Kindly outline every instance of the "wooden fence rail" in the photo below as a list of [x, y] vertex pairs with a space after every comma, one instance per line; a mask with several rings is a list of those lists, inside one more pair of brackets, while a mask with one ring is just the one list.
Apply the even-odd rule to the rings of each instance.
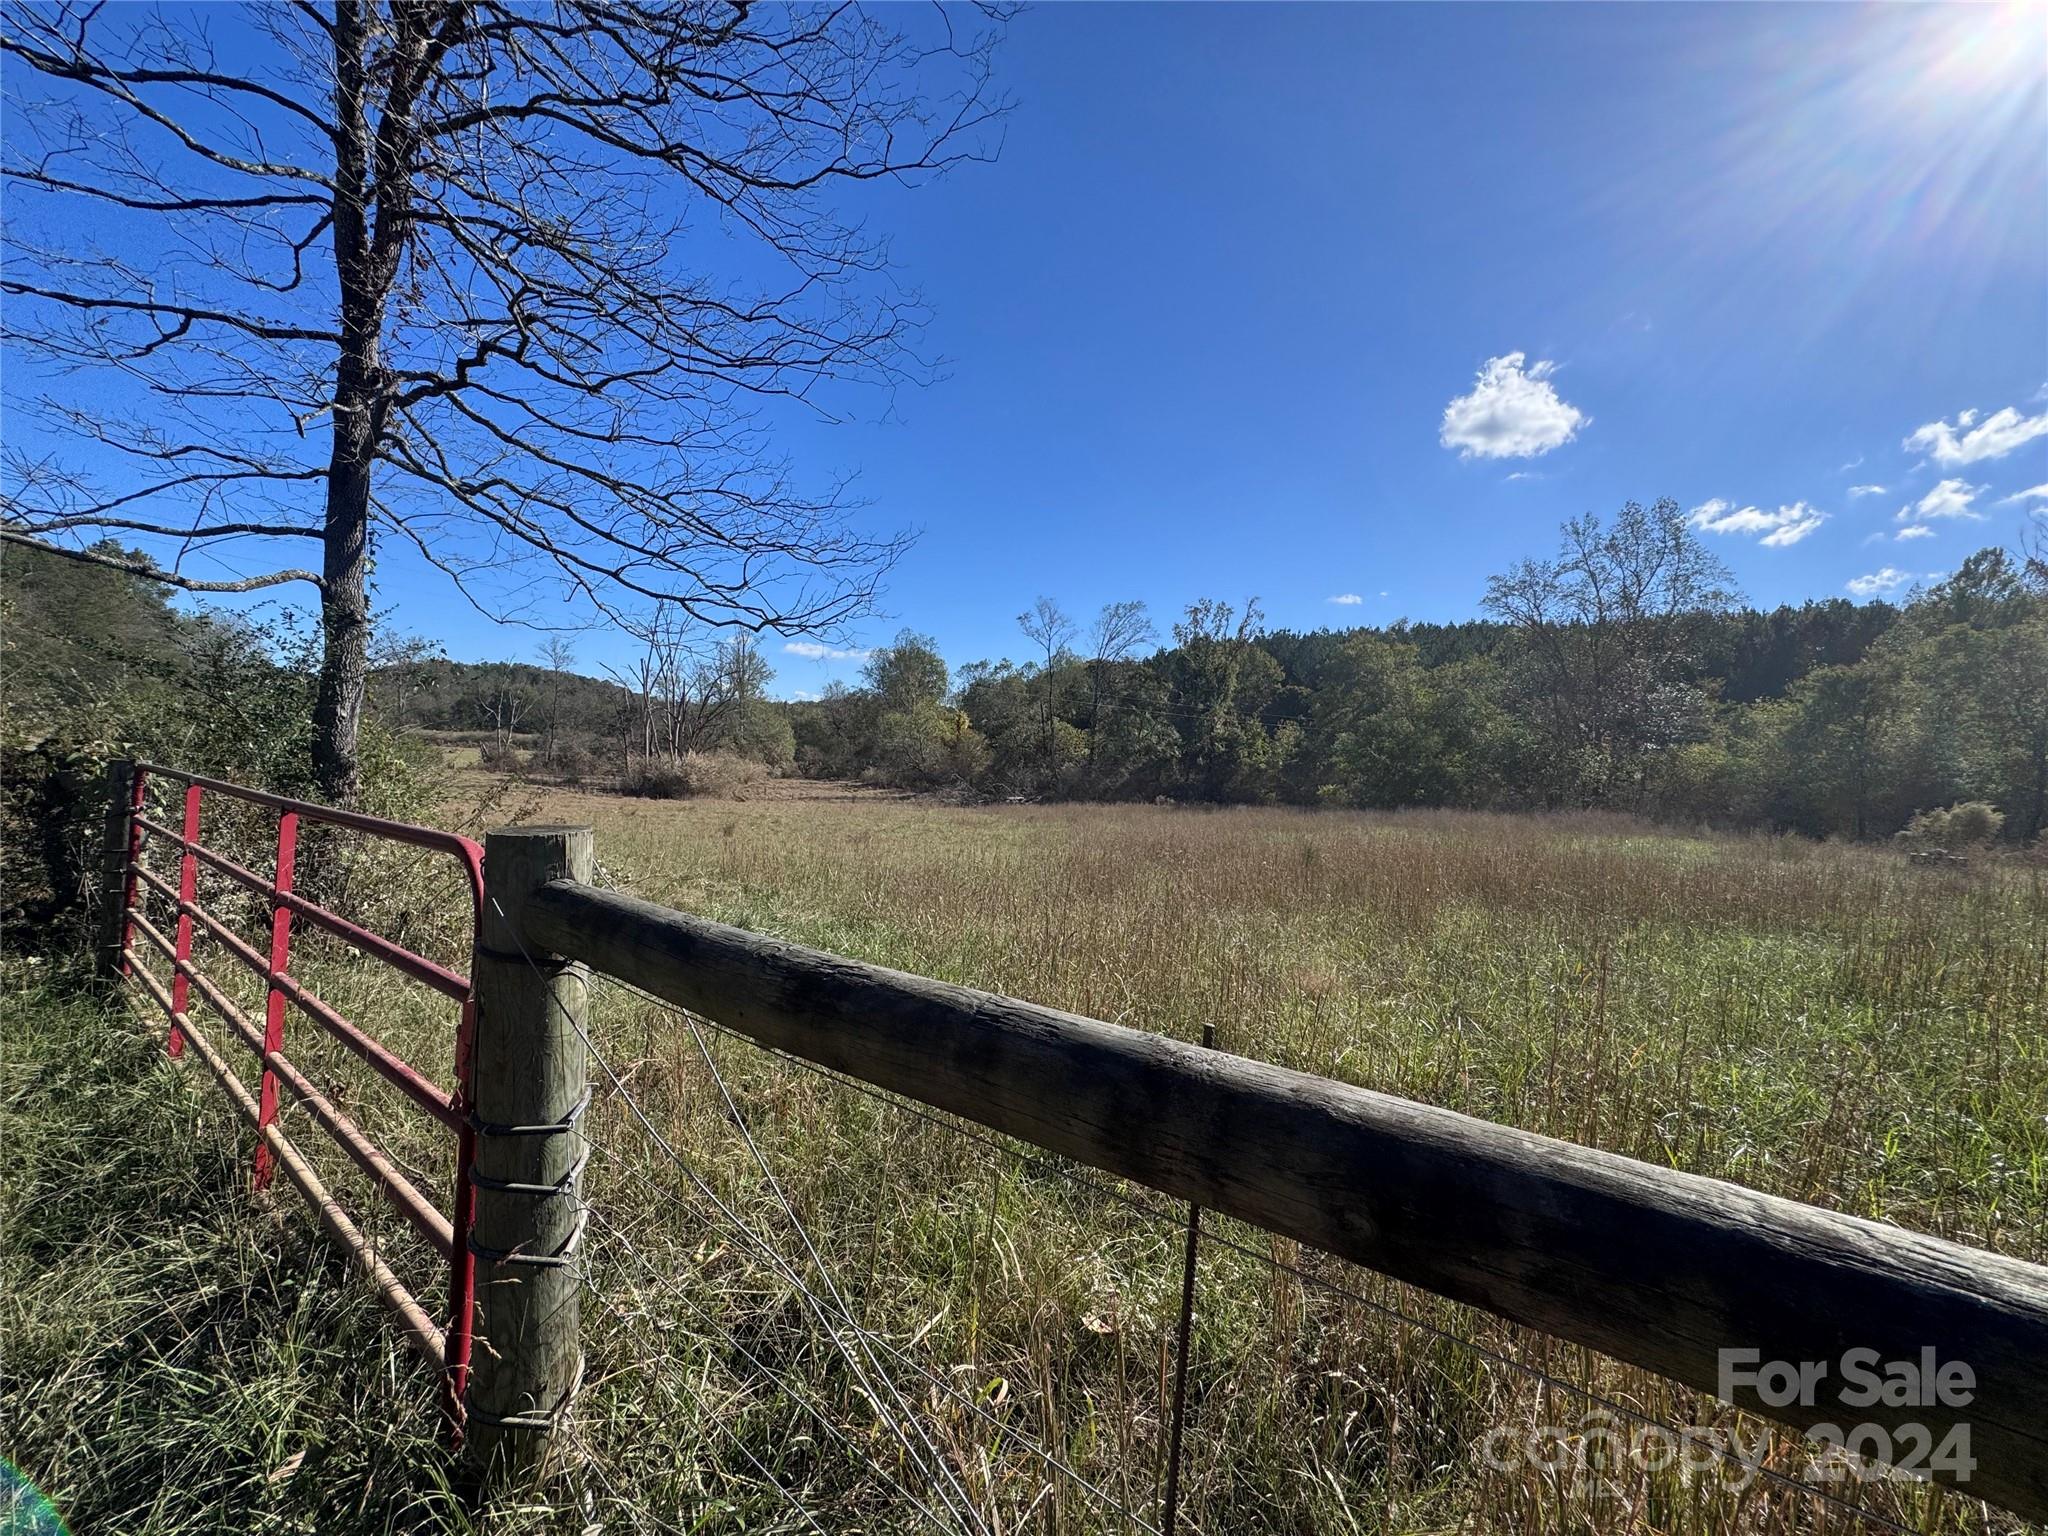
[[[1812, 1403], [1772, 1404], [1746, 1386], [1731, 1394], [1737, 1405], [1805, 1430], [1819, 1423], [1926, 1426], [1937, 1439], [1966, 1424], [1976, 1469], [1959, 1487], [2030, 1518], [2048, 1519], [2048, 1269], [1112, 1024], [809, 950], [564, 879], [530, 891], [515, 924], [526, 947], [579, 961], [771, 1046], [1109, 1173], [1329, 1251], [1382, 1273], [1718, 1395], [1725, 1351], [1750, 1351], [1750, 1360], [1827, 1363]], [[1841, 1361], [1856, 1349], [1878, 1362], [1962, 1362], [1974, 1379], [1967, 1400], [1846, 1406]]]

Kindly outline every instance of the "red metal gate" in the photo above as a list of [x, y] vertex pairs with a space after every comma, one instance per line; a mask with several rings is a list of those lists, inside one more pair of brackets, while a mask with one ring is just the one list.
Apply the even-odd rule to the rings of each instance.
[[[363, 1269], [419, 1347], [442, 1370], [446, 1405], [458, 1432], [470, 1360], [473, 1316], [471, 1062], [477, 1008], [470, 979], [294, 893], [294, 879], [300, 824], [321, 823], [448, 855], [459, 863], [471, 898], [471, 971], [482, 905], [482, 846], [447, 832], [300, 801], [148, 763], [134, 768], [129, 812], [120, 965], [169, 1015], [168, 1052], [177, 1058], [191, 1045], [257, 1131], [253, 1186], [262, 1190], [280, 1166]], [[316, 995], [288, 970], [294, 920], [309, 923], [457, 1004], [453, 1091], [445, 1090]], [[282, 1051], [288, 1004], [297, 1008], [454, 1136], [456, 1168], [447, 1215]], [[446, 1323], [437, 1325], [276, 1122], [280, 1084], [386, 1196], [449, 1266]], [[202, 810], [210, 795], [276, 811], [275, 862], [266, 878], [202, 843]], [[268, 953], [243, 938], [198, 902], [201, 869], [223, 876], [269, 905]], [[267, 995], [260, 1029], [193, 958], [194, 931], [202, 931], [262, 980]], [[194, 988], [261, 1063], [260, 1085], [255, 1095], [192, 1020], [188, 1004]], [[182, 826], [174, 829], [147, 814], [144, 797], [152, 777], [184, 785]], [[166, 936], [148, 917], [138, 897], [145, 886], [165, 898], [177, 914], [174, 935]], [[152, 839], [179, 851], [176, 885], [148, 867], [145, 857]], [[170, 987], [139, 961], [133, 942], [138, 931], [172, 964]]]

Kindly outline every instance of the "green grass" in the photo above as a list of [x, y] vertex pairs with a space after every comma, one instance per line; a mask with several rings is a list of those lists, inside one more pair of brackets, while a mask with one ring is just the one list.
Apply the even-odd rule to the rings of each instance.
[[17, 962], [6, 973], [6, 1069], [0, 1115], [7, 1165], [0, 1257], [0, 1402], [4, 1402], [4, 1453], [80, 1533], [383, 1532], [462, 1528], [434, 1440], [434, 1389], [387, 1325], [379, 1306], [305, 1220], [249, 1201], [244, 1147], [220, 1093], [164, 1060], [160, 1035], [109, 1012], [66, 981]]
[[[1193, 1039], [1213, 1020], [1224, 1048], [2040, 1261], [2048, 1252], [2048, 897], [2037, 865], [1933, 874], [1885, 852], [1768, 839], [1670, 835], [1617, 819], [1052, 807], [971, 811], [878, 801], [638, 802], [553, 791], [478, 819], [591, 820], [606, 881], [691, 910], [864, 958]], [[1113, 1198], [714, 1035], [707, 1045], [790, 1206], [764, 1178], [684, 1023], [620, 988], [598, 986], [596, 1041], [663, 1138], [792, 1268], [760, 1256], [604, 1088], [592, 1112], [589, 1376], [563, 1477], [500, 1511], [493, 1529], [804, 1530], [760, 1467], [836, 1531], [912, 1531], [933, 1488], [802, 1293], [822, 1288], [796, 1221], [864, 1325], [978, 1406], [980, 1414], [892, 1359], [891, 1370], [959, 1487], [1005, 1533], [1130, 1529], [991, 1426], [990, 1417], [1049, 1447], [1119, 1501], [1156, 1519], [1181, 1235]], [[1434, 1328], [1670, 1420], [1711, 1412], [1693, 1393], [1224, 1222], [1200, 1272], [1184, 1512], [1194, 1531], [1778, 1532], [1853, 1529], [1810, 1497], [1633, 1472], [1605, 1490], [1565, 1475], [1484, 1470], [1472, 1453], [1488, 1428], [1574, 1421], [1578, 1408]], [[171, 1281], [84, 1228], [69, 1283], [132, 1292], [136, 1309], [295, 1261], [327, 1277], [316, 1311], [235, 1292], [258, 1323], [220, 1344], [221, 1372], [259, 1379], [173, 1480], [285, 1501], [324, 1531], [447, 1526], [426, 1383], [304, 1225], [251, 1231], [218, 1094], [140, 1049], [132, 1093], [190, 1129], [146, 1134], [202, 1169], [163, 1230], [218, 1232]], [[449, 1016], [344, 951], [311, 943], [302, 962], [325, 994], [425, 1065], [446, 1062]], [[50, 1380], [134, 1414], [144, 1379], [67, 1331], [63, 1285], [36, 1278], [23, 1291]], [[378, 1084], [295, 1025], [292, 1047], [436, 1190], [446, 1187], [446, 1150]], [[338, 864], [362, 915], [455, 959], [461, 935], [414, 865]], [[36, 1481], [93, 1512], [139, 1475], [101, 1472], [42, 1417], [11, 1413]], [[2017, 1529], [1968, 1501], [1892, 1485], [1851, 1492], [1928, 1533]], [[332, 1448], [275, 1485], [263, 1482], [296, 1442], [253, 1434], [293, 1392], [316, 1394]], [[424, 1295], [435, 1291], [434, 1265], [387, 1222], [379, 1237]], [[59, 1074], [32, 1117], [56, 1122], [85, 1084]], [[374, 1475], [392, 1503], [347, 1514], [349, 1490]], [[98, 1180], [76, 1198], [103, 1213], [127, 1186]], [[368, 1197], [331, 1155], [322, 1166], [360, 1209]], [[1264, 1261], [1272, 1258], [1362, 1295], [1349, 1300]], [[79, 1015], [67, 1029], [103, 1041], [106, 1026]]]

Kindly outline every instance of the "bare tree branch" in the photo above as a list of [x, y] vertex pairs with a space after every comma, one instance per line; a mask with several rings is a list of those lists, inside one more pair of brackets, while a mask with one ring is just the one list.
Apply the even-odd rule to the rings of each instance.
[[[7, 372], [51, 393], [69, 379], [84, 387], [52, 420], [133, 477], [102, 490], [6, 475], [5, 502], [18, 537], [118, 532], [217, 550], [229, 539], [320, 536], [324, 636], [315, 754], [330, 793], [349, 793], [371, 613], [365, 584], [376, 537], [395, 537], [489, 611], [511, 619], [544, 584], [588, 613], [615, 621], [668, 609], [696, 624], [749, 631], [832, 632], [868, 613], [906, 538], [867, 532], [843, 484], [799, 490], [758, 411], [790, 405], [831, 420], [844, 384], [892, 386], [935, 376], [913, 345], [923, 307], [892, 279], [886, 246], [840, 210], [843, 190], [883, 179], [913, 183], [993, 153], [1002, 105], [989, 81], [1000, 7], [964, 36], [951, 12], [630, 0], [346, 0], [177, 15], [86, 0], [3, 0], [0, 45], [23, 89], [10, 92], [5, 177], [38, 198], [15, 201], [4, 236]], [[94, 216], [40, 230], [36, 213], [69, 202]], [[214, 49], [213, 26], [234, 26], [234, 47]]]
[[280, 571], [231, 581], [204, 581], [161, 569], [148, 558], [113, 554], [105, 551], [54, 544], [0, 525], [0, 542], [37, 550], [59, 557], [143, 577], [189, 592], [212, 594], [239, 594], [295, 582], [321, 586], [321, 578], [312, 572], [296, 569]]

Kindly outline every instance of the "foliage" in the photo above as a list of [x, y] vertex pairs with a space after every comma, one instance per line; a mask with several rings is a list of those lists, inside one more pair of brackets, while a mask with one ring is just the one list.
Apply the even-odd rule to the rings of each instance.
[[1967, 847], [1992, 841], [1998, 836], [2005, 820], [2004, 814], [1985, 802], [1973, 801], [1916, 813], [1898, 836], [1901, 841], [1918, 848], [1946, 848]]
[[460, 663], [437, 657], [394, 661], [371, 670], [368, 700], [373, 711], [393, 727], [441, 731], [531, 729], [549, 714], [546, 701], [552, 696], [556, 704], [549, 723], [565, 735], [593, 736], [613, 733], [632, 706], [631, 691], [618, 683], [520, 662]]
[[[2005, 813], [2004, 837], [2028, 843], [2048, 827], [2048, 580], [2042, 566], [1991, 548], [1904, 606], [1818, 602], [1760, 612], [1735, 607], [1725, 573], [1669, 501], [1569, 523], [1557, 556], [1518, 564], [1488, 587], [1489, 621], [1303, 633], [1264, 631], [1258, 606], [1204, 599], [1187, 606], [1167, 648], [1136, 654], [1153, 632], [1140, 604], [1109, 604], [1092, 629], [1088, 656], [1067, 649], [1080, 628], [1046, 598], [1019, 618], [1035, 657], [967, 663], [951, 676], [931, 640], [906, 631], [870, 659], [861, 685], [786, 707], [801, 772], [922, 787], [961, 778], [990, 795], [1360, 807], [1620, 808], [1668, 819], [1868, 838], [1890, 835], [1920, 806], [1980, 798]], [[940, 763], [941, 697], [979, 741], [963, 759]]]
[[618, 786], [622, 793], [650, 799], [679, 799], [693, 797], [736, 798], [767, 777], [763, 764], [727, 753], [689, 753], [677, 758], [633, 758]]
[[[38, 550], [8, 545], [0, 572], [0, 668], [9, 679], [0, 721], [0, 924], [9, 943], [52, 954], [78, 945], [97, 894], [107, 761], [135, 757], [298, 797], [315, 796], [309, 753], [319, 656], [318, 637], [289, 610], [244, 616], [176, 610], [160, 585], [115, 569], [70, 563]], [[417, 819], [436, 793], [425, 753], [372, 720], [361, 738], [361, 806], [375, 814]]]
[[1666, 499], [1647, 509], [1632, 501], [1605, 527], [1591, 514], [1565, 524], [1563, 548], [1552, 560], [1527, 560], [1489, 582], [1484, 606], [1512, 627], [1517, 641], [1512, 653], [1530, 722], [1549, 744], [1544, 760], [1556, 770], [1550, 791], [1565, 802], [1639, 804], [1652, 754], [1698, 737], [1705, 706], [1695, 679], [1697, 639], [1705, 620], [1734, 606], [1726, 567], [1705, 548], [1674, 501]]
[[975, 783], [987, 769], [990, 756], [984, 739], [970, 726], [967, 715], [930, 700], [917, 700], [905, 709], [885, 712], [878, 718], [874, 776], [885, 782], [923, 788]]

